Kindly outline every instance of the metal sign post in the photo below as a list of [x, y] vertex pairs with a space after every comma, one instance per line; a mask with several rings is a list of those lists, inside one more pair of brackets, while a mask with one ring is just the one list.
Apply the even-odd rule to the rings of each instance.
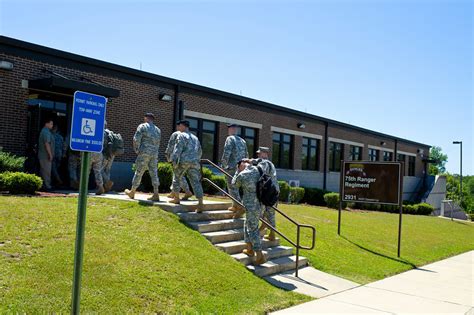
[[90, 152], [102, 152], [104, 130], [105, 126], [106, 103], [107, 101], [105, 97], [80, 91], [76, 91], [74, 96], [71, 131], [70, 134], [70, 149], [77, 151], [81, 151], [81, 164], [80, 187], [78, 201], [78, 209], [76, 231], [73, 282], [72, 293], [71, 314], [79, 314], [80, 308], [80, 298], [82, 271], [84, 244], [85, 227], [88, 187], [88, 183], [90, 168]]
[[339, 199], [338, 224], [338, 236], [341, 232], [341, 220], [342, 206], [343, 202], [351, 202], [368, 203], [384, 205], [395, 205], [399, 206], [398, 249], [397, 253], [400, 258], [402, 215], [403, 205], [403, 184], [404, 164], [401, 162], [379, 162], [357, 161], [341, 161], [341, 169]]

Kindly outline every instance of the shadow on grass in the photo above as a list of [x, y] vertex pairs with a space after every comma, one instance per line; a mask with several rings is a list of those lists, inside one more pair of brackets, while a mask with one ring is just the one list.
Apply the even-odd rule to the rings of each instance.
[[382, 254], [363, 246], [352, 241], [346, 237], [342, 235], [341, 234], [341, 238], [345, 239], [348, 242], [352, 244], [361, 249], [378, 256], [397, 262], [407, 265], [411, 266], [414, 269], [430, 272], [436, 272], [427, 269], [419, 268], [414, 264], [406, 260], [392, 257]]

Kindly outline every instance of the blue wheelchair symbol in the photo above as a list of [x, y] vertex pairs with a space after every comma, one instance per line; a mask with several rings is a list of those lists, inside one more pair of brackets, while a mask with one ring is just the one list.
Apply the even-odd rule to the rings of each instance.
[[93, 131], [90, 126], [89, 123], [89, 122], [87, 119], [86, 122], [83, 127], [83, 133], [85, 134], [89, 134], [93, 132]]

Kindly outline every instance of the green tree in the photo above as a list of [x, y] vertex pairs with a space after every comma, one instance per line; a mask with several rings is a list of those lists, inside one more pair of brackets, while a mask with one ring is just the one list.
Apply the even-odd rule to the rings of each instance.
[[433, 146], [430, 151], [430, 159], [435, 160], [437, 161], [434, 163], [430, 163], [429, 168], [429, 174], [432, 175], [436, 175], [445, 173], [446, 171], [445, 165], [448, 159], [447, 155], [443, 153], [441, 147], [435, 146]]

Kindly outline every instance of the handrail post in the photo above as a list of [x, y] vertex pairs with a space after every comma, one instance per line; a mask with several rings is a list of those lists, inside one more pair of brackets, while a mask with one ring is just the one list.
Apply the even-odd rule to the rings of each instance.
[[297, 240], [296, 253], [295, 276], [298, 277], [299, 258], [300, 240], [300, 227], [301, 226], [297, 225]]

